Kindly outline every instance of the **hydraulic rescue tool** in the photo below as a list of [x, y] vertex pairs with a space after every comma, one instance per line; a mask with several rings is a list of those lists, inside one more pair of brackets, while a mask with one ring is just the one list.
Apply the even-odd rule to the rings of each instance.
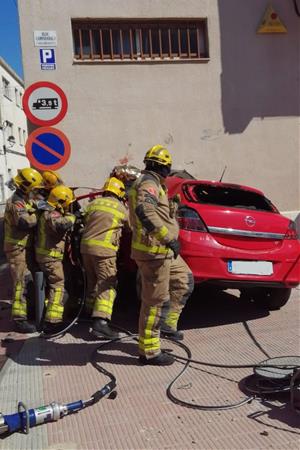
[[95, 393], [89, 400], [80, 400], [66, 404], [60, 404], [56, 402], [53, 402], [48, 405], [28, 410], [22, 401], [18, 403], [18, 412], [13, 414], [6, 415], [0, 414], [0, 435], [6, 433], [8, 434], [17, 431], [22, 431], [28, 434], [29, 428], [47, 422], [56, 421], [69, 414], [77, 412], [82, 409], [95, 403], [105, 396], [109, 394], [116, 396], [116, 391], [113, 390], [116, 388], [116, 381], [114, 379], [108, 383], [100, 390]]

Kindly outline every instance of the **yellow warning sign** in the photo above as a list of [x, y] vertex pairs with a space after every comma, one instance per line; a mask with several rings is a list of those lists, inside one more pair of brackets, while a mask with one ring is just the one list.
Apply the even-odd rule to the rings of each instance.
[[287, 33], [287, 29], [286, 28], [281, 21], [278, 15], [271, 6], [268, 6], [263, 17], [262, 21], [257, 30], [257, 33], [261, 34], [270, 33]]

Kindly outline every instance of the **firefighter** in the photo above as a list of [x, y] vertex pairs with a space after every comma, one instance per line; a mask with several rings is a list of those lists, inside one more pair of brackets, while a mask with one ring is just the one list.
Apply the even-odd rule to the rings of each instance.
[[37, 267], [35, 262], [33, 245], [34, 231], [37, 224], [37, 211], [33, 207], [29, 197], [33, 190], [42, 185], [43, 180], [41, 174], [36, 170], [32, 168], [18, 169], [17, 175], [11, 180], [16, 190], [10, 199], [8, 199], [4, 215], [4, 249], [8, 261], [13, 282], [13, 292], [12, 315], [17, 331], [31, 333], [36, 331], [35, 326], [27, 321], [27, 302], [24, 294], [25, 288], [25, 279], [28, 269], [33, 277]]
[[81, 241], [81, 252], [84, 266], [87, 278], [87, 287], [86, 312], [92, 315], [93, 320], [92, 331], [96, 336], [112, 339], [116, 338], [120, 335], [112, 329], [109, 323], [111, 319], [116, 292], [117, 278], [117, 254], [123, 227], [128, 225], [128, 212], [122, 200], [125, 196], [125, 187], [123, 182], [113, 176], [107, 179], [103, 188], [103, 196], [91, 202], [85, 210], [84, 219], [85, 224]]
[[64, 301], [66, 296], [64, 288], [64, 279], [63, 260], [66, 236], [68, 232], [72, 227], [75, 222], [75, 216], [68, 212], [70, 204], [74, 201], [73, 191], [68, 187], [64, 185], [58, 185], [51, 190], [47, 201], [43, 203], [41, 207], [35, 246], [36, 258], [41, 270], [44, 274], [46, 281], [46, 289], [48, 302], [45, 317], [45, 326], [44, 330], [46, 333], [55, 331], [57, 325], [63, 321]]
[[50, 170], [45, 170], [47, 171], [42, 172], [43, 182], [43, 188], [40, 192], [40, 195], [41, 199], [47, 200], [48, 197], [51, 190], [55, 187], [63, 184], [63, 180], [62, 179], [58, 173]]
[[133, 235], [131, 256], [136, 262], [141, 275], [142, 286], [141, 295], [142, 300], [139, 319], [139, 359], [142, 364], [161, 365], [171, 365], [175, 359], [169, 354], [161, 352], [160, 343], [160, 331], [162, 336], [177, 340], [183, 340], [183, 333], [177, 330], [177, 324], [182, 310], [193, 289], [194, 283], [192, 274], [187, 265], [179, 255], [180, 247], [178, 236], [179, 230], [174, 211], [169, 202], [165, 179], [170, 173], [172, 161], [169, 151], [161, 145], [155, 145], [146, 154], [144, 159], [145, 169], [129, 191], [129, 201], [130, 221]]

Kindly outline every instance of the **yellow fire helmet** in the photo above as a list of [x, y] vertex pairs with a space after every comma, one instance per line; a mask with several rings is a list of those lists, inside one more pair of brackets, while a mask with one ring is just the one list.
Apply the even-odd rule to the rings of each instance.
[[28, 167], [30, 168], [18, 169], [17, 174], [13, 179], [13, 181], [17, 188], [18, 188], [23, 192], [27, 194], [28, 193], [35, 188], [40, 188], [43, 184], [43, 177], [36, 169]]
[[75, 200], [73, 192], [70, 188], [64, 185], [58, 185], [51, 190], [47, 201], [49, 204], [55, 208], [60, 209], [67, 210], [70, 204]]
[[155, 145], [147, 151], [147, 152], [144, 159], [144, 164], [148, 161], [152, 161], [162, 165], [168, 166], [172, 164], [172, 160], [171, 156], [169, 152], [164, 146], [160, 145]]
[[104, 192], [110, 192], [114, 194], [118, 197], [122, 199], [125, 195], [125, 187], [124, 183], [120, 180], [114, 177], [111, 177], [106, 180], [106, 181], [103, 188]]
[[63, 182], [60, 176], [56, 172], [49, 170], [42, 172], [45, 188], [49, 190], [50, 190], [56, 186], [63, 184]]

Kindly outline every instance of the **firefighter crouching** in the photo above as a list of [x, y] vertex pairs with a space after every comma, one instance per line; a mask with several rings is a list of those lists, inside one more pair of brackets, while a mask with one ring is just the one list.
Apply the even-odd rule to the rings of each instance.
[[193, 289], [194, 283], [192, 273], [179, 254], [180, 247], [178, 239], [179, 228], [174, 213], [170, 208], [167, 192], [164, 180], [170, 173], [172, 161], [168, 150], [160, 145], [155, 145], [146, 154], [144, 160], [146, 166], [141, 176], [133, 185], [129, 193], [130, 222], [133, 234], [131, 255], [136, 262], [141, 275], [142, 288], [141, 293], [141, 307], [139, 321], [139, 359], [142, 364], [169, 365], [173, 363], [174, 359], [170, 354], [162, 353], [160, 346], [160, 330], [163, 336], [178, 340], [183, 340], [183, 333], [177, 330], [177, 324], [182, 310]]
[[75, 216], [68, 212], [69, 206], [74, 200], [73, 192], [69, 187], [62, 185], [58, 185], [52, 189], [46, 202], [42, 202], [39, 219], [35, 246], [36, 258], [41, 270], [44, 274], [46, 281], [46, 295], [48, 302], [45, 317], [45, 326], [44, 331], [50, 333], [55, 330], [56, 324], [60, 324], [63, 318], [65, 294], [64, 285], [65, 280], [63, 266], [63, 259], [65, 247], [65, 242], [67, 233], [72, 227], [75, 222]]
[[99, 337], [112, 339], [116, 338], [120, 335], [112, 329], [109, 324], [112, 315], [113, 307], [116, 295], [117, 275], [117, 254], [123, 227], [128, 224], [128, 215], [127, 210], [122, 200], [125, 195], [125, 187], [123, 182], [114, 177], [110, 177], [105, 183], [103, 196], [91, 202], [87, 207], [84, 214], [84, 228], [81, 241], [81, 251], [83, 263], [87, 278], [87, 286], [86, 313], [92, 315], [93, 321], [92, 332]]
[[31, 192], [36, 188], [41, 186], [43, 181], [39, 172], [32, 168], [19, 169], [17, 174], [12, 181], [16, 190], [12, 196], [7, 202], [4, 217], [4, 249], [9, 264], [13, 282], [13, 292], [12, 315], [16, 328], [19, 332], [31, 333], [36, 331], [35, 326], [27, 321], [27, 302], [24, 294], [25, 286], [25, 276], [28, 269], [31, 273], [34, 280], [34, 273], [37, 269], [34, 256], [34, 233], [37, 222], [37, 214], [30, 201], [29, 197]]

